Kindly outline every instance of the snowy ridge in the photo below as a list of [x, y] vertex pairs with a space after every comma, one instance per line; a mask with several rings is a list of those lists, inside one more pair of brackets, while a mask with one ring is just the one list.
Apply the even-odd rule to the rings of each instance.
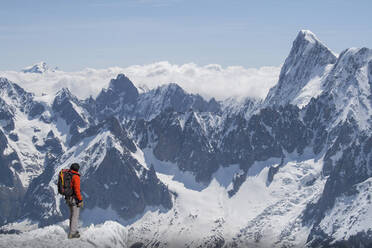
[[358, 123], [363, 130], [371, 127], [372, 121], [372, 103], [370, 98], [372, 90], [371, 78], [372, 58], [372, 50], [365, 48], [358, 49], [356, 48], [352, 48], [346, 50], [341, 53], [337, 62], [324, 82], [327, 94], [331, 95], [335, 101], [333, 104], [335, 105], [338, 113], [338, 118], [334, 123], [336, 124], [346, 120], [348, 118], [353, 117]]
[[0, 98], [4, 102], [5, 106], [2, 106], [2, 110], [9, 113], [8, 118], [5, 122], [9, 125], [2, 125], [2, 129], [7, 133], [9, 133], [8, 146], [19, 156], [22, 168], [18, 168], [14, 171], [20, 178], [24, 188], [27, 188], [31, 180], [42, 173], [43, 169], [42, 167], [45, 155], [36, 148], [44, 144], [43, 139], [51, 129], [56, 131], [54, 127], [46, 123], [40, 122], [37, 118], [42, 110], [45, 108], [43, 103], [35, 101], [33, 94], [29, 93], [25, 91], [17, 85], [1, 77], [0, 82], [1, 87]]
[[53, 69], [49, 68], [49, 67], [44, 61], [40, 62], [31, 66], [25, 68], [21, 70], [24, 73], [36, 73], [41, 74], [47, 72], [53, 72], [58, 69], [57, 68]]

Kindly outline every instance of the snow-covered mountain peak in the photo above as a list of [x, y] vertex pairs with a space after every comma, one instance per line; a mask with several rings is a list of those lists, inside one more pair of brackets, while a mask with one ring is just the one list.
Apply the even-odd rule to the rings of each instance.
[[[41, 112], [40, 104], [35, 102], [34, 101], [34, 94], [32, 93], [27, 92], [22, 88], [18, 85], [14, 83], [6, 78], [0, 78], [0, 97], [8, 104], [14, 107], [18, 107], [21, 111], [22, 112], [27, 112], [31, 110], [34, 113], [32, 109], [37, 106]], [[40, 111], [35, 111], [38, 112]]]
[[365, 47], [361, 48], [357, 48], [353, 47], [345, 50], [340, 54], [338, 62], [336, 66], [340, 63], [345, 64], [343, 65], [359, 66], [364, 65], [372, 59], [372, 50], [368, 48]]
[[309, 51], [311, 47], [318, 46], [322, 48], [323, 49], [327, 50], [333, 54], [334, 56], [338, 56], [330, 50], [321, 40], [317, 38], [317, 37], [314, 33], [309, 30], [300, 30], [300, 31], [297, 36], [293, 43], [293, 47], [296, 45], [302, 44], [303, 48], [307, 48], [302, 52], [311, 52]]
[[314, 33], [309, 30], [300, 30], [300, 32], [298, 34], [297, 38], [305, 39], [306, 40], [310, 42], [311, 43], [313, 43], [320, 42], [320, 41], [316, 36]]
[[41, 61], [41, 62], [35, 64], [31, 66], [29, 66], [21, 70], [22, 72], [27, 73], [39, 73], [39, 74], [43, 73], [47, 71], [55, 71], [55, 69], [50, 68], [45, 62]]
[[289, 103], [293, 103], [300, 106], [306, 105], [312, 97], [318, 96], [322, 91], [320, 80], [329, 72], [330, 66], [336, 62], [337, 56], [312, 33], [306, 30], [301, 30], [294, 41], [290, 53], [282, 67], [278, 83], [274, 87], [270, 89], [265, 101], [266, 105], [281, 105]]
[[57, 92], [55, 96], [55, 100], [57, 100], [61, 101], [67, 98], [67, 99], [71, 99], [74, 98], [74, 97], [71, 92], [68, 88], [63, 88]]
[[343, 51], [340, 55], [334, 67], [331, 72], [331, 75], [327, 79], [324, 84], [328, 91], [341, 91], [346, 92], [348, 87], [355, 87], [359, 90], [358, 94], [362, 93], [366, 95], [370, 94], [371, 75], [372, 61], [372, 50], [367, 48], [350, 48]]
[[371, 128], [372, 120], [372, 103], [371, 99], [372, 85], [372, 50], [367, 48], [350, 48], [341, 53], [336, 63], [325, 80], [324, 83], [325, 92], [329, 95], [331, 95], [338, 113], [337, 120], [333, 123], [338, 123], [345, 120], [350, 117], [356, 120], [360, 128], [365, 129]]
[[129, 93], [133, 91], [137, 92], [138, 94], [138, 90], [137, 89], [131, 80], [123, 74], [118, 74], [116, 78], [117, 79], [111, 79], [109, 86], [109, 90], [110, 89], [117, 93], [127, 92]]
[[137, 101], [139, 94], [138, 90], [131, 80], [123, 74], [118, 74], [116, 78], [110, 80], [109, 86], [107, 89], [103, 89], [99, 94], [96, 99], [96, 111], [101, 114], [101, 118], [105, 118], [116, 113], [116, 114], [122, 111], [128, 111], [128, 105], [133, 106]]

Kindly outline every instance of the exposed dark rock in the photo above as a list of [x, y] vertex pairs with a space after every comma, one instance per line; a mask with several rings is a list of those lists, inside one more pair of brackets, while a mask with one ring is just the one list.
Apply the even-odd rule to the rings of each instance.
[[22, 184], [17, 174], [13, 173], [12, 168], [16, 170], [16, 171], [20, 169], [20, 161], [17, 154], [13, 151], [9, 151], [4, 153], [4, 151], [8, 146], [8, 142], [6, 137], [0, 129], [0, 225], [5, 224], [16, 217], [20, 208], [21, 200], [25, 192]]
[[41, 115], [45, 110], [45, 108], [41, 103], [35, 102], [31, 105], [29, 113], [29, 115], [31, 118], [35, 118], [36, 116]]
[[101, 119], [104, 119], [108, 117], [118, 113], [121, 107], [125, 105], [134, 105], [137, 101], [139, 94], [137, 89], [131, 81], [123, 74], [119, 74], [116, 79], [112, 79], [110, 82], [109, 87], [110, 88], [102, 90], [100, 94], [96, 97], [96, 105], [95, 110], [102, 116]]
[[52, 109], [57, 113], [59, 113], [62, 118], [66, 121], [67, 125], [82, 127], [84, 127], [86, 124], [83, 118], [79, 114], [74, 107], [73, 104], [77, 104], [79, 102], [77, 98], [73, 96], [69, 90], [65, 88], [58, 92], [53, 102]]

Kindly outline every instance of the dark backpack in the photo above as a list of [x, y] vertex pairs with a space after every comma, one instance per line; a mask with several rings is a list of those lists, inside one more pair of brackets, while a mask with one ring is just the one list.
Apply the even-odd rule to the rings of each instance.
[[74, 192], [72, 186], [72, 179], [73, 173], [71, 173], [69, 169], [62, 169], [59, 174], [58, 179], [58, 192], [63, 195], [67, 197], [69, 197], [73, 196]]

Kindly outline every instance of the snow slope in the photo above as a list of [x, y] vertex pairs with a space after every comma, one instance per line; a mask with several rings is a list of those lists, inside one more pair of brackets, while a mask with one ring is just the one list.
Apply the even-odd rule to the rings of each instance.
[[69, 247], [73, 248], [80, 247], [88, 248], [93, 247], [117, 247], [123, 248], [127, 247], [127, 230], [121, 225], [112, 221], [106, 221], [105, 223], [98, 225], [91, 225], [80, 230], [82, 236], [78, 239], [67, 239], [68, 225], [68, 220], [58, 225], [53, 225], [19, 234], [7, 234], [9, 235], [0, 234], [0, 247], [14, 248], [19, 247], [29, 248], [42, 247], [53, 247], [57, 248], [61, 247]]
[[349, 239], [351, 236], [356, 235], [360, 232], [367, 232], [370, 230], [372, 221], [372, 202], [371, 198], [372, 192], [372, 178], [370, 178], [355, 186], [356, 194], [350, 195], [344, 195], [337, 198], [334, 208], [328, 212], [324, 219], [321, 221], [320, 226], [326, 233], [334, 238], [333, 243], [337, 241]]

